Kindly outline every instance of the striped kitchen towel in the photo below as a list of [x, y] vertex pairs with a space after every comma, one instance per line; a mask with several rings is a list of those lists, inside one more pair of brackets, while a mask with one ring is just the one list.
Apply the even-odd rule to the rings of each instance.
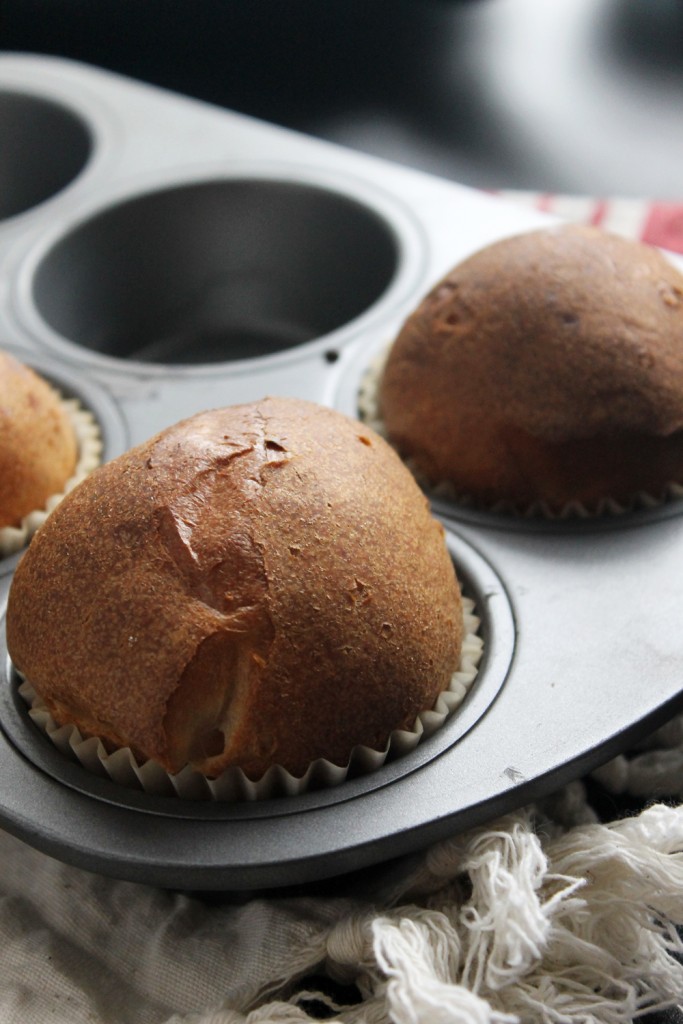
[[506, 190], [496, 193], [502, 196], [570, 221], [593, 224], [606, 230], [640, 240], [683, 255], [683, 202], [645, 200], [630, 198], [611, 198], [607, 199], [539, 192]]

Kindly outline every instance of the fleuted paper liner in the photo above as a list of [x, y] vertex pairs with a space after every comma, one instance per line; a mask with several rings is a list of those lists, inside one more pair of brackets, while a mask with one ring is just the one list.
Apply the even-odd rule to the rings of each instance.
[[440, 694], [433, 708], [420, 714], [411, 730], [396, 730], [390, 737], [385, 749], [380, 751], [360, 745], [353, 750], [348, 765], [339, 766], [323, 759], [312, 762], [304, 776], [297, 778], [280, 766], [271, 767], [260, 780], [252, 781], [238, 768], [229, 768], [216, 779], [208, 779], [188, 766], [175, 775], [169, 774], [157, 762], [150, 760], [140, 763], [128, 747], [108, 752], [100, 738], [84, 736], [75, 725], [58, 725], [26, 679], [21, 682], [18, 691], [29, 707], [29, 716], [64, 755], [78, 762], [88, 771], [117, 783], [153, 794], [191, 800], [213, 800], [222, 801], [257, 800], [286, 795], [297, 795], [312, 789], [331, 787], [350, 777], [372, 772], [387, 761], [412, 751], [421, 741], [435, 733], [463, 702], [476, 677], [483, 650], [483, 640], [478, 634], [480, 624], [472, 599], [463, 597], [464, 635], [460, 663], [447, 689]]
[[[404, 462], [422, 488], [431, 495], [464, 507], [524, 518], [542, 518], [555, 520], [588, 519], [604, 516], [616, 516], [641, 509], [655, 508], [667, 502], [683, 498], [683, 484], [671, 481], [663, 486], [659, 495], [639, 491], [627, 502], [621, 502], [609, 497], [604, 498], [590, 506], [577, 500], [569, 502], [560, 510], [554, 509], [542, 500], [525, 505], [502, 499], [487, 506], [464, 493], [459, 493], [454, 485], [448, 481], [436, 482], [427, 479], [410, 458], [404, 458]], [[357, 398], [358, 412], [360, 419], [391, 444], [380, 411], [378, 397], [380, 380], [391, 346], [390, 344], [369, 364], [361, 380]]]
[[43, 509], [33, 510], [23, 518], [19, 526], [8, 526], [0, 528], [0, 557], [6, 557], [24, 548], [30, 539], [68, 492], [83, 480], [101, 462], [102, 442], [100, 429], [94, 416], [89, 410], [85, 409], [77, 399], [65, 399], [57, 394], [75, 432], [78, 451], [77, 461], [73, 474], [66, 482], [61, 492], [50, 496]]

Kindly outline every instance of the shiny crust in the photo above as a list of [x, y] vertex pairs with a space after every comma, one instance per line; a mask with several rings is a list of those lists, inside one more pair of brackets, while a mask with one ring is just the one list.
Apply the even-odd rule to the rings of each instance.
[[590, 503], [608, 496], [626, 500], [642, 489], [656, 494], [668, 481], [683, 481], [683, 276], [656, 249], [591, 228], [567, 225], [517, 236], [489, 246], [457, 266], [431, 292], [402, 327], [390, 354], [380, 387], [380, 408], [390, 440], [431, 482], [450, 481], [458, 491], [486, 503], [505, 498], [521, 504], [542, 500], [559, 507], [574, 499]]
[[33, 511], [43, 509], [51, 496], [60, 492], [75, 470], [78, 453], [74, 430], [55, 393], [41, 377], [7, 353], [0, 351], [0, 527], [18, 526], [24, 516]]
[[462, 613], [459, 590], [440, 526], [431, 516], [423, 496], [393, 451], [370, 430], [332, 410], [297, 400], [266, 399], [258, 403], [204, 413], [176, 425], [96, 471], [62, 502], [39, 532], [17, 569], [9, 598], [7, 633], [11, 658], [39, 692], [58, 721], [68, 721], [176, 771], [188, 762], [210, 777], [235, 764], [255, 779], [275, 763], [299, 775], [319, 756], [344, 765], [355, 744], [382, 747], [393, 729], [412, 725], [419, 711], [431, 707], [457, 666], [462, 638]]

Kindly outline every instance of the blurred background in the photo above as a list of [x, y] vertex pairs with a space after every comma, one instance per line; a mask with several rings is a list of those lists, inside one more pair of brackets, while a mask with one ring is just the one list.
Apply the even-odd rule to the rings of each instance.
[[678, 0], [48, 0], [2, 0], [0, 7], [0, 49], [54, 54], [91, 63], [477, 187], [676, 200], [683, 197], [683, 4]]

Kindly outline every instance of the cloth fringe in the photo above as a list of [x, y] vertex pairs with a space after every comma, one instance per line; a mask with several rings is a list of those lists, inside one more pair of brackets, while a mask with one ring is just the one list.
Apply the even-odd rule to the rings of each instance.
[[[578, 826], [545, 843], [532, 810], [502, 820], [496, 825], [441, 844], [430, 851], [406, 897], [428, 892], [425, 902], [399, 905], [392, 911], [356, 922], [343, 961], [364, 963], [365, 982], [379, 1020], [401, 1024], [460, 1022], [464, 1024], [503, 1024], [559, 1021], [625, 1024], [646, 1009], [674, 1006], [683, 991], [682, 943], [675, 928], [683, 919], [683, 811], [660, 805], [645, 810], [639, 818], [607, 825]], [[338, 926], [327, 949], [340, 961], [339, 930], [349, 940], [348, 923]], [[471, 895], [461, 903], [463, 873], [469, 880]]]
[[[675, 1006], [683, 993], [683, 943], [676, 928], [683, 923], [683, 808], [657, 804], [634, 817], [609, 824], [588, 823], [561, 832], [534, 807], [433, 847], [399, 889], [381, 894], [386, 909], [357, 910], [334, 925], [325, 937], [326, 972], [344, 983], [354, 980], [363, 999], [355, 1006], [339, 1007], [320, 993], [302, 990], [285, 1001], [269, 1001], [242, 1016], [230, 1010], [196, 1018], [182, 1018], [182, 1024], [285, 1024], [312, 1020], [305, 1007], [313, 1001], [325, 1005], [335, 1020], [349, 1024], [553, 1024], [627, 1024], [646, 1011]], [[319, 935], [307, 956], [313, 969], [321, 948]]]

